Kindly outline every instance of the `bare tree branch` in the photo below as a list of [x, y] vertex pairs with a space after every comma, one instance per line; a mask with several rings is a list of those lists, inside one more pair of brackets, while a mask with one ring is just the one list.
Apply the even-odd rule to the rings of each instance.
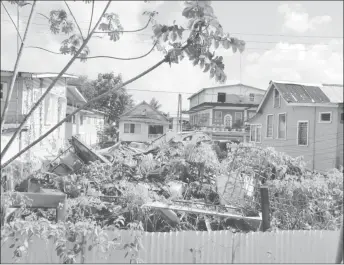
[[30, 48], [43, 50], [51, 53], [60, 55], [63, 53], [57, 52], [55, 52], [41, 47], [35, 46], [27, 46], [24, 48]]
[[[65, 122], [67, 120], [80, 111], [84, 109], [96, 101], [110, 95], [125, 86], [133, 82], [147, 74], [166, 62], [170, 62], [170, 54], [169, 54], [165, 56], [165, 58], [161, 60], [157, 63], [151, 67], [135, 77], [121, 84], [117, 87], [110, 90], [92, 99], [80, 107], [75, 110], [59, 122], [53, 127], [40, 137], [29, 145], [23, 149], [7, 161], [2, 165], [1, 164], [1, 169], [5, 168], [8, 165], [28, 150], [41, 141], [45, 138], [52, 132]], [[192, 40], [188, 39], [187, 44], [182, 47], [181, 50], [185, 50], [192, 42]], [[99, 24], [97, 23], [96, 27]], [[88, 38], [90, 37], [89, 35]]]
[[34, 0], [29, 17], [25, 31], [17, 57], [14, 68], [13, 73], [10, 84], [10, 86], [7, 93], [3, 111], [1, 119], [1, 125], [0, 129], [2, 134], [2, 129], [5, 122], [9, 103], [13, 90], [17, 75], [21, 56], [23, 52], [25, 41], [28, 35], [29, 30], [32, 23], [33, 18], [36, 5], [36, 0]]
[[92, 2], [92, 7], [91, 16], [88, 32], [88, 36], [89, 34], [92, 22], [94, 9], [94, 0]]
[[36, 13], [44, 17], [48, 20], [50, 20], [48, 19], [50, 18], [45, 15], [41, 13]]
[[126, 30], [122, 31], [117, 30], [109, 31], [96, 31], [93, 33], [112, 33], [116, 32], [125, 33], [133, 33], [141, 31], [147, 28], [152, 18], [150, 18], [147, 23], [144, 27], [136, 30], [130, 30], [124, 31]]
[[2, 0], [1, 3], [10, 19], [16, 30], [21, 40], [22, 43], [23, 41], [23, 40], [17, 27], [12, 18], [3, 2]]
[[[136, 57], [131, 57], [125, 58], [109, 56], [101, 56], [103, 55], [98, 56], [82, 57], [78, 57], [76, 58], [83, 59], [88, 59], [105, 58], [119, 60], [135, 60], [143, 58], [149, 55], [154, 49], [157, 44], [157, 41], [156, 41], [150, 50], [146, 53], [140, 56]], [[43, 50], [48, 52], [54, 54], [62, 55], [63, 54], [59, 52], [55, 52], [41, 47], [35, 46], [27, 46], [24, 48], [30, 48]]]
[[90, 34], [85, 40], [79, 49], [72, 58], [58, 75], [52, 82], [47, 89], [25, 117], [7, 144], [4, 148], [0, 155], [2, 159], [3, 158], [5, 154], [27, 121], [32, 114], [38, 107], [39, 105], [54, 86], [56, 83], [69, 68], [71, 65], [77, 58], [88, 42], [91, 38], [94, 31], [98, 26], [103, 17], [111, 3], [111, 0], [109, 0], [106, 6], [96, 24], [92, 30]]
[[74, 16], [74, 15], [67, 2], [65, 0], [64, 2], [66, 5], [70, 13], [74, 20], [74, 21], [78, 28], [82, 38], [84, 41], [84, 38], [80, 27], [75, 17]]

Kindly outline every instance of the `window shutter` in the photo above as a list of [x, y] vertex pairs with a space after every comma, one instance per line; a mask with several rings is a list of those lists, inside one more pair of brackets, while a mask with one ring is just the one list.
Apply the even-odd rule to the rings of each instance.
[[281, 139], [285, 139], [286, 137], [286, 116], [285, 114], [281, 114], [280, 116], [279, 114], [279, 119], [278, 134], [278, 138]]
[[267, 132], [266, 137], [272, 137], [273, 135], [273, 117], [272, 115], [268, 115], [267, 118]]
[[261, 126], [257, 126], [256, 129], [256, 142], [259, 142], [260, 144], [261, 140]]

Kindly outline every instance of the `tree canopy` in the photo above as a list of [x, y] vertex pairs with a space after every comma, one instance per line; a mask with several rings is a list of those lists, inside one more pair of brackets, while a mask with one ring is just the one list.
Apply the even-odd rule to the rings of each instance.
[[[89, 107], [89, 109], [94, 109], [102, 111], [106, 113], [108, 118], [108, 122], [118, 122], [118, 117], [122, 114], [127, 110], [133, 107], [134, 103], [131, 95], [128, 94], [125, 88], [124, 88], [113, 93], [108, 97], [103, 98], [93, 103]], [[107, 91], [114, 89], [117, 85], [122, 83], [122, 78], [120, 74], [116, 75], [113, 72], [109, 73], [98, 74], [97, 79], [93, 80], [89, 80], [87, 77], [83, 76], [78, 79], [76, 84], [79, 88], [80, 91], [87, 100], [90, 100], [102, 94]]]

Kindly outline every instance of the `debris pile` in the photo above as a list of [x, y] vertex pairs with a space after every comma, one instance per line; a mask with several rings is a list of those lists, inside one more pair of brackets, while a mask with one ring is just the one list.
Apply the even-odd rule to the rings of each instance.
[[54, 189], [67, 194], [69, 201], [69, 217], [70, 221], [80, 219], [80, 214], [86, 218], [93, 218], [105, 224], [109, 224], [119, 216], [124, 215], [126, 222], [141, 221], [147, 231], [200, 230], [226, 229], [230, 227], [239, 227], [243, 230], [257, 230], [261, 220], [257, 213], [248, 217], [241, 207], [226, 205], [231, 203], [223, 199], [218, 191], [217, 176], [225, 173], [220, 171], [221, 165], [214, 150], [207, 137], [198, 137], [196, 141], [183, 142], [183, 138], [174, 139], [159, 145], [149, 145], [138, 143], [118, 143], [105, 149], [95, 150], [89, 147], [73, 136], [70, 142], [72, 146], [59, 157], [54, 160], [48, 172], [37, 174], [17, 187], [17, 191], [41, 192], [48, 189]]

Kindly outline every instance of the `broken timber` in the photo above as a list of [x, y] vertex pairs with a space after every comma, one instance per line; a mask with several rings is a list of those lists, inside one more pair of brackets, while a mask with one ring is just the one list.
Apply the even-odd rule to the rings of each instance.
[[152, 208], [159, 209], [172, 210], [186, 212], [202, 214], [204, 214], [232, 219], [239, 220], [251, 221], [252, 222], [259, 223], [263, 220], [262, 219], [261, 217], [249, 217], [228, 213], [224, 213], [213, 211], [205, 210], [196, 208], [181, 206], [173, 205], [169, 205], [162, 203], [158, 202], [154, 202], [152, 203], [148, 203], [143, 205], [142, 207]]
[[20, 208], [21, 206], [20, 198], [18, 196], [19, 194], [25, 196], [29, 200], [27, 208], [56, 208], [56, 221], [64, 221], [66, 217], [67, 204], [67, 195], [61, 192], [43, 193], [19, 192], [21, 193], [15, 193], [11, 194], [13, 202], [10, 208]]

